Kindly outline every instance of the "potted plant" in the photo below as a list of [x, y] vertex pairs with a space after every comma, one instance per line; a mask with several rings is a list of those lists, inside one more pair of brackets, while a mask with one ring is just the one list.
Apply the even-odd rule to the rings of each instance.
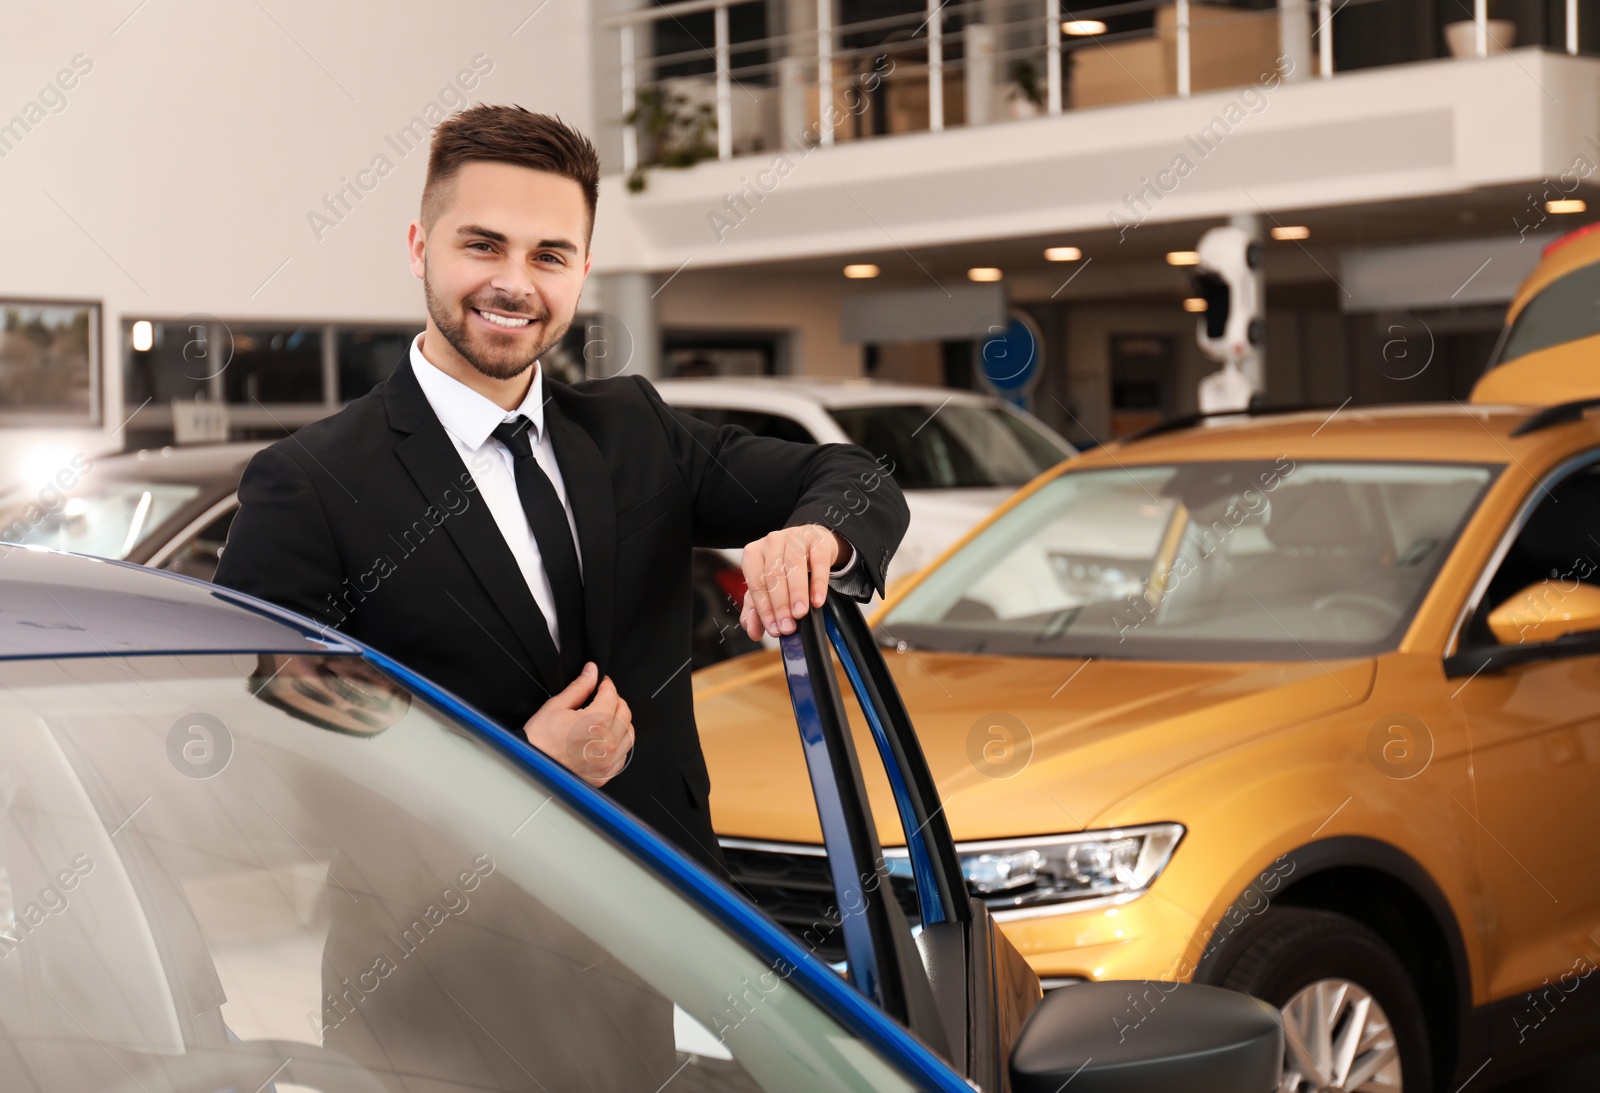
[[1027, 118], [1037, 116], [1043, 112], [1046, 106], [1044, 93], [1040, 85], [1037, 65], [1032, 59], [1020, 58], [1010, 62], [1007, 71], [1010, 87], [1007, 94], [1007, 110], [1010, 118]]
[[[1446, 24], [1442, 29], [1449, 55], [1457, 59], [1471, 58], [1477, 56], [1476, 23], [1471, 17]], [[1488, 55], [1505, 53], [1515, 45], [1517, 26], [1511, 19], [1490, 17], [1486, 21], [1486, 51]], [[1499, 5], [1491, 3], [1488, 7], [1492, 16]]]
[[651, 166], [685, 168], [717, 155], [712, 135], [715, 130], [715, 110], [710, 103], [693, 104], [688, 96], [657, 87], [638, 90], [635, 107], [623, 119], [624, 123], [635, 126], [639, 137], [639, 165], [626, 181], [630, 192], [641, 192], [647, 184], [643, 168]]

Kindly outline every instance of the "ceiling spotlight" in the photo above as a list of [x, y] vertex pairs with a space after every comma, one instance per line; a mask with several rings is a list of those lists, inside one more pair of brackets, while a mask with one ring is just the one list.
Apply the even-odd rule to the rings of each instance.
[[1166, 254], [1166, 263], [1173, 266], [1191, 266], [1198, 265], [1200, 260], [1198, 252], [1194, 251], [1173, 251]]
[[1073, 246], [1057, 246], [1044, 249], [1044, 257], [1050, 262], [1066, 262], [1079, 260], [1082, 256], [1080, 248]]
[[1107, 30], [1107, 24], [1099, 20], [1065, 20], [1061, 25], [1062, 32], [1069, 36], [1082, 37], [1104, 34]]
[[1276, 240], [1302, 240], [1308, 238], [1310, 234], [1309, 228], [1305, 226], [1276, 226], [1271, 229], [1272, 238]]
[[132, 340], [132, 347], [134, 351], [144, 352], [150, 350], [153, 345], [153, 325], [151, 321], [145, 320], [140, 320], [133, 323], [131, 330]]
[[1201, 313], [1207, 311], [1207, 303], [1205, 299], [1201, 297], [1191, 297], [1183, 299], [1183, 307], [1186, 312], [1195, 313]]
[[975, 282], [996, 282], [1002, 280], [1002, 272], [999, 268], [991, 267], [974, 267], [967, 271], [968, 279]]
[[1551, 214], [1568, 214], [1585, 212], [1587, 207], [1586, 202], [1582, 199], [1558, 199], [1545, 202], [1545, 210]]
[[850, 279], [869, 279], [879, 277], [880, 270], [877, 265], [868, 263], [846, 265], [843, 270], [844, 276]]

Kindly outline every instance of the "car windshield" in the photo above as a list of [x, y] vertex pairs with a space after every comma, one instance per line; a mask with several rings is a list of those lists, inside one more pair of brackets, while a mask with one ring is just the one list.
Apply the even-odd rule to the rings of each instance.
[[776, 969], [508, 759], [360, 657], [344, 655], [249, 654], [71, 658], [0, 662], [0, 1043], [0, 1070], [40, 1093], [151, 1089], [488, 1090], [783, 1090], [911, 1088], [886, 1062], [792, 985], [789, 964]]
[[67, 494], [51, 485], [37, 488], [17, 488], [0, 496], [0, 541], [49, 547], [61, 550], [122, 559], [181, 508], [199, 496], [201, 489], [195, 484], [101, 478]]
[[1284, 457], [1274, 461], [1144, 465], [1063, 473], [1021, 501], [915, 586], [881, 621], [881, 638], [915, 647], [994, 654], [1167, 660], [1287, 660], [1371, 654], [1394, 646], [1495, 470], [1488, 466], [1366, 462], [1300, 462]]
[[917, 404], [913, 405], [879, 405], [834, 409], [829, 412], [851, 440], [881, 460], [902, 490], [1013, 487], [1027, 483], [1041, 472], [1075, 454], [1032, 426], [1026, 418], [998, 406]]
[[1502, 348], [1494, 363], [1494, 368], [1542, 349], [1600, 334], [1600, 262], [1573, 270], [1549, 284], [1522, 308], [1505, 338]]

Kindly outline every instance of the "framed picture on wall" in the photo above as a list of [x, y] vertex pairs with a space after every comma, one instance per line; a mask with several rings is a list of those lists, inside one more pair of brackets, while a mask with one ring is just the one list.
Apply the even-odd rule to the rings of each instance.
[[0, 298], [0, 426], [57, 427], [93, 427], [101, 424], [100, 391], [101, 366], [100, 303], [93, 301]]

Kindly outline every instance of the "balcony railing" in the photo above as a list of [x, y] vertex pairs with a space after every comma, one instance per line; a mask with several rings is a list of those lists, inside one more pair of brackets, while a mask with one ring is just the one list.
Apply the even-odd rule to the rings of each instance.
[[[926, 0], [926, 7], [888, 17], [835, 24], [836, 0], [688, 0], [643, 8], [605, 21], [619, 48], [624, 171], [785, 149], [803, 149], [899, 133], [988, 124], [1023, 117], [1309, 77], [1333, 78], [1337, 59], [1344, 69], [1494, 53], [1519, 44], [1580, 52], [1577, 0], [1565, 0], [1564, 16], [1515, 41], [1516, 25], [1488, 18], [1487, 0], [1474, 0], [1471, 19], [1416, 33], [1415, 0], [1294, 0], [1256, 11], [1203, 0], [1141, 0], [1083, 8], [1067, 0]], [[767, 34], [766, 17], [774, 10], [805, 26]], [[1411, 38], [1384, 32], [1389, 25], [1408, 27]]]

